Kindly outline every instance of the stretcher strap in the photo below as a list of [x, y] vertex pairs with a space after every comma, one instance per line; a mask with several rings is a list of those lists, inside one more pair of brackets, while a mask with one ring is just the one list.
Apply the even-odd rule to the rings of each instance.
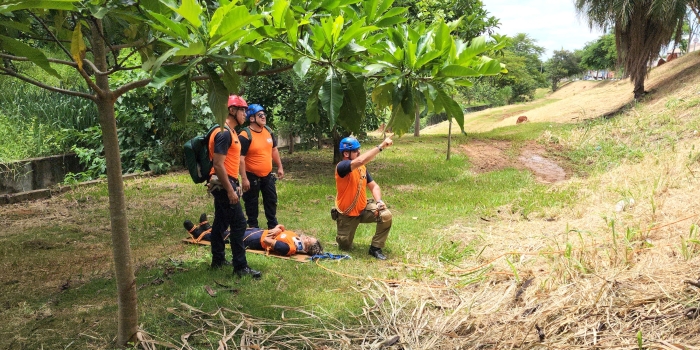
[[198, 242], [203, 239], [205, 235], [211, 233], [212, 228], [211, 230], [211, 228], [205, 231], [200, 233], [199, 237], [196, 238], [195, 241]]

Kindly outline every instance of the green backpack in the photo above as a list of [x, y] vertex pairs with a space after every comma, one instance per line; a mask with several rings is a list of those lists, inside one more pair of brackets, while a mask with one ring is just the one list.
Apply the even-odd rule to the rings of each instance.
[[[211, 134], [220, 126], [216, 124], [210, 128], [205, 135], [199, 135], [187, 141], [183, 146], [184, 150], [185, 165], [188, 169], [192, 180], [196, 183], [201, 183], [209, 179], [209, 174], [213, 166], [212, 158], [210, 158], [208, 145]], [[228, 131], [229, 129], [225, 126]]]

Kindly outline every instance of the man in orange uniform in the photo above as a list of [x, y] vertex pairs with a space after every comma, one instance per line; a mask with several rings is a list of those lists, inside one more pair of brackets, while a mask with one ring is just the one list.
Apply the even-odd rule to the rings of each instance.
[[[387, 138], [379, 145], [360, 155], [360, 143], [355, 137], [346, 137], [340, 141], [339, 149], [344, 159], [337, 164], [335, 174], [337, 192], [336, 197], [336, 207], [338, 214], [336, 221], [337, 225], [337, 233], [336, 240], [340, 249], [347, 250], [351, 249], [356, 229], [360, 223], [376, 223], [376, 229], [368, 254], [383, 261], [387, 258], [382, 252], [392, 224], [392, 217], [382, 200], [380, 187], [366, 170], [365, 165], [384, 149], [394, 144], [391, 138]], [[375, 201], [367, 201], [366, 188], [368, 187]]]
[[276, 179], [275, 175], [272, 171], [273, 160], [277, 167], [277, 178], [283, 178], [284, 170], [277, 147], [277, 140], [275, 136], [267, 125], [267, 116], [263, 107], [257, 104], [251, 104], [247, 109], [247, 116], [249, 123], [249, 130], [242, 131], [239, 135], [241, 146], [241, 166], [245, 171], [241, 172], [242, 179], [243, 197], [248, 227], [258, 228], [259, 196], [262, 192], [263, 205], [267, 223], [267, 228], [271, 229], [277, 226], [276, 210], [277, 206]]
[[[228, 103], [229, 113], [226, 120], [225, 130], [216, 129], [210, 137], [208, 146], [213, 162], [209, 183], [214, 200], [215, 216], [211, 234], [212, 268], [219, 268], [226, 264], [225, 255], [224, 233], [230, 226], [230, 234], [229, 239], [232, 252], [232, 262], [234, 274], [240, 277], [248, 275], [254, 278], [261, 278], [261, 273], [250, 268], [247, 263], [243, 241], [243, 237], [246, 227], [246, 221], [239, 201], [240, 193], [238, 179], [241, 147], [236, 132], [234, 128], [244, 123], [247, 104], [240, 96], [231, 95]], [[217, 182], [217, 186], [212, 185]]]

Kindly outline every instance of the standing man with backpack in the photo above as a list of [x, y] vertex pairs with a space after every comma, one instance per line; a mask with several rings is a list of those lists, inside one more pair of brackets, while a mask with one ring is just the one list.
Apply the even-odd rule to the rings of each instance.
[[[337, 233], [336, 240], [341, 250], [351, 250], [357, 226], [361, 223], [376, 223], [376, 229], [368, 253], [377, 259], [382, 260], [387, 259], [382, 250], [392, 225], [392, 215], [382, 200], [380, 187], [373, 179], [364, 166], [373, 159], [385, 148], [391, 146], [393, 142], [389, 136], [379, 145], [360, 155], [360, 142], [353, 136], [340, 140], [339, 150], [344, 158], [336, 165], [335, 176], [337, 193], [336, 198], [336, 206], [331, 214], [337, 225]], [[367, 200], [366, 188], [370, 190], [373, 200]]]
[[213, 167], [211, 171], [208, 186], [214, 198], [215, 217], [211, 233], [212, 268], [219, 268], [226, 264], [225, 255], [224, 232], [230, 227], [230, 242], [232, 253], [232, 262], [234, 274], [240, 277], [248, 275], [256, 279], [261, 278], [261, 273], [250, 268], [247, 263], [243, 238], [246, 228], [246, 221], [240, 204], [241, 190], [238, 181], [239, 167], [241, 163], [241, 145], [237, 134], [234, 128], [245, 122], [245, 113], [248, 106], [245, 100], [236, 95], [230, 95], [228, 103], [229, 112], [225, 124], [225, 129], [218, 128], [214, 131], [209, 139], [208, 148], [213, 161]]
[[[277, 140], [273, 132], [267, 125], [267, 116], [263, 107], [257, 104], [252, 104], [247, 108], [246, 117], [250, 124], [239, 135], [241, 146], [241, 167], [245, 171], [241, 171], [243, 194], [248, 227], [258, 228], [259, 196], [262, 192], [263, 205], [268, 229], [272, 229], [278, 225], [276, 214], [277, 203], [276, 178], [283, 178], [284, 172], [280, 156], [277, 147]], [[272, 170], [273, 160], [277, 167], [276, 177]]]

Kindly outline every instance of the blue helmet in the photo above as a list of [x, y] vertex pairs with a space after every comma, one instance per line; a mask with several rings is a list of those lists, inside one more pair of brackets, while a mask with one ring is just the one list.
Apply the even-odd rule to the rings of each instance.
[[353, 151], [359, 149], [361, 145], [360, 144], [358, 140], [355, 137], [351, 136], [349, 137], [343, 138], [340, 142], [339, 146], [339, 150], [341, 153], [345, 151]]
[[246, 113], [246, 117], [247, 119], [251, 117], [251, 116], [255, 116], [258, 112], [265, 110], [264, 109], [261, 105], [257, 104], [252, 104], [248, 106]]

